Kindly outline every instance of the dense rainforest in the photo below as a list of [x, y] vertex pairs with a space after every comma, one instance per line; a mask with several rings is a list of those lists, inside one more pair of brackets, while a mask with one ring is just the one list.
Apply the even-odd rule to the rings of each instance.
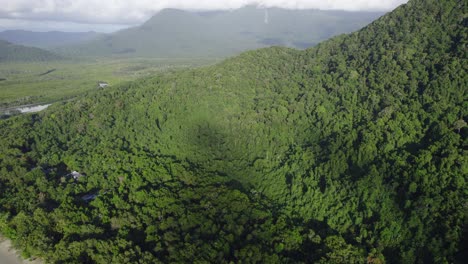
[[51, 263], [446, 263], [456, 262], [466, 251], [461, 240], [467, 239], [468, 112], [467, 4], [465, 0], [412, 0], [357, 32], [337, 37], [304, 51], [276, 47], [247, 52], [216, 65], [198, 69], [169, 72], [122, 85], [89, 93], [72, 101], [53, 105], [43, 112], [0, 120], [0, 233], [12, 239], [25, 256], [38, 256]]

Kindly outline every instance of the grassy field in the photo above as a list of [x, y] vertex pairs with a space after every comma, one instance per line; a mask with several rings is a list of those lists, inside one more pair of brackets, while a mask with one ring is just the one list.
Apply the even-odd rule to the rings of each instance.
[[107, 82], [111, 87], [122, 82], [134, 80], [138, 78], [169, 70], [206, 65], [216, 63], [220, 59], [159, 59], [110, 59], [71, 61], [47, 62], [22, 62], [0, 63], [0, 106], [2, 108], [20, 105], [40, 103], [47, 103], [72, 98], [82, 93], [93, 89], [97, 89], [99, 81]]

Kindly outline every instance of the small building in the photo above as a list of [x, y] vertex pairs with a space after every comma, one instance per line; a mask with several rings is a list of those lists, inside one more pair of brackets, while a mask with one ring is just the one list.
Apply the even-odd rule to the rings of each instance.
[[76, 171], [72, 171], [71, 173], [66, 176], [71, 177], [75, 180], [78, 180], [80, 178], [84, 176], [84, 175]]
[[109, 84], [106, 82], [98, 82], [98, 87], [100, 88], [104, 88], [108, 86]]
[[73, 171], [71, 174], [72, 177], [76, 180], [82, 177], [83, 175], [76, 171]]

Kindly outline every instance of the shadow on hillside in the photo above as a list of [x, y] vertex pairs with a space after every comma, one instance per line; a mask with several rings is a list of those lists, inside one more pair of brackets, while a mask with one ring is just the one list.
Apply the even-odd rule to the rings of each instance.
[[244, 144], [240, 143], [236, 145], [232, 142], [239, 141], [234, 134], [229, 133], [224, 127], [210, 120], [204, 120], [199, 122], [189, 130], [188, 134], [190, 135], [189, 144], [196, 149], [199, 154], [196, 163], [206, 171], [213, 172], [221, 176], [227, 177], [236, 182], [243, 186], [242, 188], [249, 189], [253, 186], [247, 177], [252, 177], [254, 170], [248, 165], [252, 163], [242, 156]]

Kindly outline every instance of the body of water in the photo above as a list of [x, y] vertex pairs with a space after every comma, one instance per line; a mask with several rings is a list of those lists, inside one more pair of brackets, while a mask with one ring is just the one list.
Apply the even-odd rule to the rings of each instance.
[[21, 112], [22, 113], [29, 113], [38, 112], [43, 110], [50, 106], [52, 104], [48, 104], [44, 105], [39, 105], [33, 106], [19, 107], [14, 109], [17, 110]]
[[0, 114], [7, 115], [15, 115], [21, 113], [32, 113], [41, 111], [45, 109], [51, 105], [52, 104], [46, 104], [42, 105], [26, 105], [8, 108], [4, 109], [0, 109]]

